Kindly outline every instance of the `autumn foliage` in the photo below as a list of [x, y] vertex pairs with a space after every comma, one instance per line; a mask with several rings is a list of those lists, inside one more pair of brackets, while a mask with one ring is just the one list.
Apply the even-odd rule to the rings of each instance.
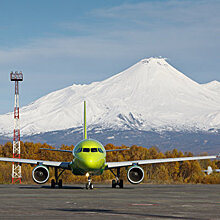
[[[220, 161], [202, 160], [204, 161], [191, 161], [156, 164], [146, 165], [142, 166], [145, 171], [145, 177], [143, 182], [148, 183], [172, 184], [177, 183], [179, 184], [184, 183], [193, 183], [216, 184], [220, 184], [220, 173], [214, 173], [210, 175], [206, 175], [202, 170], [207, 169], [208, 165], [215, 169], [220, 168]], [[134, 145], [129, 150], [118, 152], [107, 152], [107, 161], [115, 162], [120, 161], [140, 160], [151, 159], [168, 158], [194, 156], [189, 152], [183, 153], [175, 149], [164, 153], [160, 152], [157, 148], [153, 147], [148, 149], [143, 147], [139, 147]], [[61, 161], [70, 162], [73, 158], [72, 154], [63, 152], [58, 152], [42, 150], [39, 148], [54, 148], [46, 144], [27, 142], [21, 142], [21, 158], [39, 160]], [[0, 183], [11, 183], [11, 171], [12, 167], [11, 163], [0, 162]], [[86, 177], [73, 175], [70, 170], [66, 170], [61, 177], [64, 183], [86, 183]], [[32, 179], [32, 173], [33, 165], [26, 164], [22, 164], [22, 183], [34, 183]], [[106, 171], [100, 176], [94, 176], [92, 181], [96, 182], [109, 183], [114, 177], [110, 171]], [[0, 157], [12, 157], [12, 143], [9, 142], [4, 145], [0, 145]], [[127, 181], [127, 172], [126, 168], [121, 168], [121, 178]], [[117, 147], [111, 144], [105, 145], [105, 149], [126, 148], [126, 146]], [[63, 145], [60, 149], [72, 150], [75, 146], [67, 146]], [[54, 170], [50, 167], [50, 181], [54, 176]]]

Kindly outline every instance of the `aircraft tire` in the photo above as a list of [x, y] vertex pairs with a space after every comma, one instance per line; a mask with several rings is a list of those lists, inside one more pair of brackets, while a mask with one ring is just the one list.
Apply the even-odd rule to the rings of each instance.
[[86, 183], [86, 189], [89, 189], [89, 183]]
[[112, 188], [116, 188], [116, 184], [117, 186], [116, 181], [116, 180], [112, 180]]
[[59, 188], [62, 188], [62, 179], [60, 179], [58, 185]]
[[122, 188], [123, 188], [123, 180], [119, 180], [119, 187]]
[[89, 187], [91, 189], [95, 188], [94, 187], [92, 183], [91, 183]]
[[53, 178], [51, 181], [51, 188], [55, 188], [55, 180]]

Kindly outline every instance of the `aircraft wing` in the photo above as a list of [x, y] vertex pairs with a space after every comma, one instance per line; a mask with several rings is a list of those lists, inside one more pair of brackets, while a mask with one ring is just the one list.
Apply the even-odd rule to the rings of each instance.
[[0, 157], [0, 161], [5, 162], [10, 162], [21, 163], [32, 164], [39, 165], [43, 165], [51, 167], [56, 167], [66, 169], [70, 169], [69, 164], [71, 163], [69, 162], [64, 162], [50, 161], [38, 160], [26, 159], [10, 158]]
[[63, 152], [72, 153], [72, 150], [68, 150], [56, 149], [50, 149], [44, 148], [40, 148], [40, 150], [45, 150], [52, 151]]
[[106, 152], [110, 152], [119, 151], [129, 150], [129, 148], [125, 148], [127, 149], [116, 149], [106, 150]]
[[213, 156], [202, 156], [188, 157], [174, 158], [156, 159], [140, 160], [132, 161], [114, 162], [107, 162], [106, 165], [106, 169], [117, 168], [121, 167], [125, 167], [135, 165], [139, 165], [154, 164], [159, 163], [176, 162], [184, 161], [195, 160], [201, 160], [212, 159], [216, 159], [220, 157], [220, 153], [217, 157], [217, 155]]

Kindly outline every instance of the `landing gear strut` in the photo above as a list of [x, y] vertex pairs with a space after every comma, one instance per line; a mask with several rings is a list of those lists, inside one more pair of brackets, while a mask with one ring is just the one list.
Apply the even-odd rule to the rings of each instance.
[[51, 188], [55, 188], [56, 184], [58, 187], [58, 188], [62, 188], [62, 179], [59, 180], [59, 178], [65, 170], [63, 169], [58, 176], [58, 169], [59, 168], [55, 167], [55, 181], [53, 178], [51, 181]]
[[116, 179], [114, 180], [112, 180], [112, 188], [116, 188], [117, 184], [119, 187], [119, 188], [123, 188], [123, 180], [118, 178], [120, 178], [120, 168], [117, 168], [117, 176], [112, 170], [111, 168], [110, 171], [112, 172]]
[[89, 174], [86, 174], [87, 177], [88, 175], [88, 182], [86, 184], [86, 189], [93, 189], [94, 187], [91, 181], [91, 176], [90, 178]]

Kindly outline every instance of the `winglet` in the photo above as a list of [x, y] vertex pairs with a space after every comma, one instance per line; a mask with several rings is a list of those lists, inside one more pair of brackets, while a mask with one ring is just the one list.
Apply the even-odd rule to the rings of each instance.
[[87, 132], [86, 119], [86, 101], [84, 101], [84, 139], [87, 139]]

